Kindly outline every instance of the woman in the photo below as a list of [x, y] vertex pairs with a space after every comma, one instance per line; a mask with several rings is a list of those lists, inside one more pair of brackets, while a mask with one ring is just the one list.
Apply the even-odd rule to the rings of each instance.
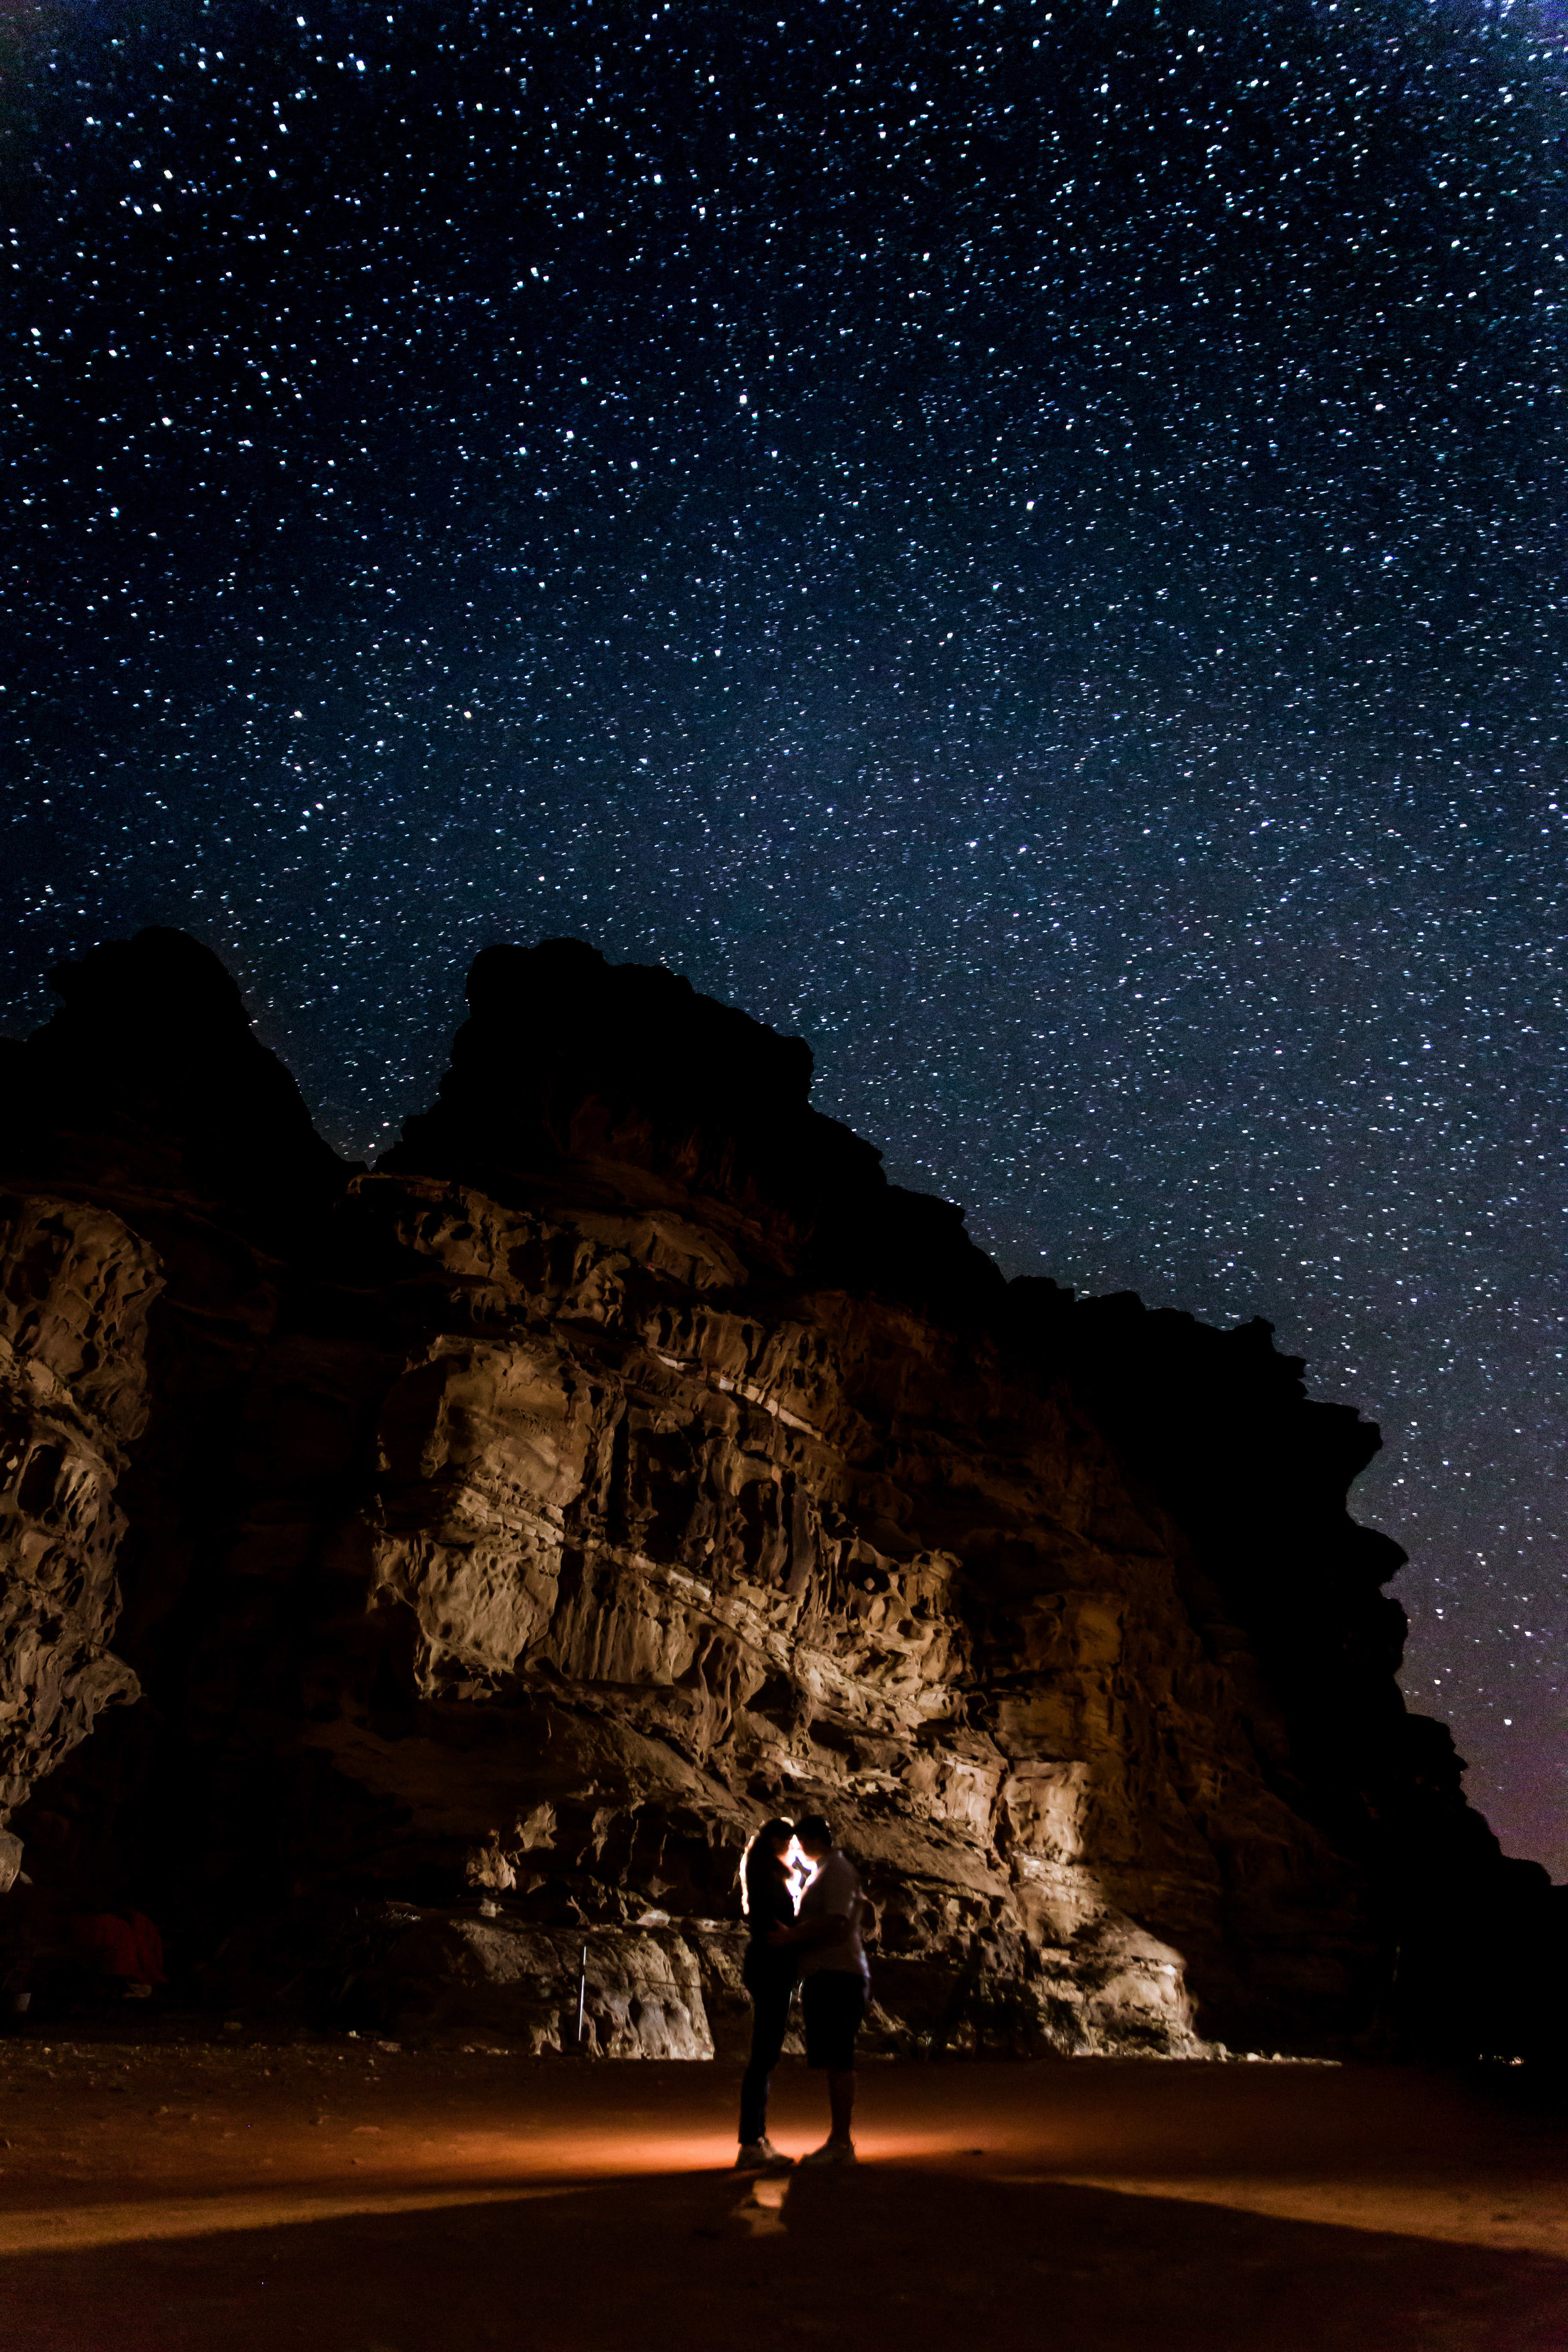
[[793, 2160], [774, 2148], [765, 2135], [769, 2079], [782, 2050], [799, 1962], [793, 1949], [773, 1948], [768, 1940], [777, 1928], [793, 1926], [795, 1916], [795, 1878], [791, 1860], [795, 1829], [790, 1821], [777, 1818], [764, 1824], [752, 1840], [742, 1864], [742, 1904], [750, 1934], [742, 1975], [753, 2004], [752, 2047], [742, 2086], [737, 2169], [752, 2173], [791, 2169]]

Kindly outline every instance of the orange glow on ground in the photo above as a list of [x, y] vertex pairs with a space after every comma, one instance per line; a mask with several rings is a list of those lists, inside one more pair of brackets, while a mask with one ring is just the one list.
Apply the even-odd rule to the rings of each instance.
[[[344, 2049], [57, 2048], [0, 2044], [0, 2279], [5, 2352], [273, 2352], [273, 2346], [410, 2352], [451, 2340], [544, 2352], [732, 2352], [737, 2321], [763, 2351], [808, 2341], [837, 2277], [861, 2341], [876, 2346], [895, 2318], [900, 2347], [965, 2342], [964, 2310], [1031, 2331], [1045, 2305], [1072, 2317], [1073, 2351], [1234, 2352], [1561, 2352], [1568, 2343], [1568, 2198], [1558, 2124], [1510, 2078], [1485, 2089], [1408, 2071], [1115, 2063], [866, 2067], [861, 2076], [860, 2168], [752, 2183], [732, 2174], [736, 2067], [536, 2064], [508, 2055]], [[823, 2136], [821, 2085], [788, 2064], [777, 2081], [771, 2134], [798, 2154]], [[522, 2264], [529, 2279], [528, 2319], [500, 2284]]]

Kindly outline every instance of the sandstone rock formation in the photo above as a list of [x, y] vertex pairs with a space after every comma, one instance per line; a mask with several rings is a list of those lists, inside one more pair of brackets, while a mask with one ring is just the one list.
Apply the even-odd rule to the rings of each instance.
[[877, 1911], [875, 2033], [888, 2048], [1189, 2051], [1205, 2036], [1321, 2044], [1389, 2017], [1397, 1947], [1410, 1972], [1435, 1858], [1515, 1909], [1540, 1902], [1544, 1875], [1504, 1863], [1394, 1684], [1405, 1620], [1381, 1590], [1403, 1555], [1346, 1515], [1345, 1491], [1377, 1440], [1350, 1412], [1313, 1403], [1261, 1324], [1230, 1333], [998, 1275], [948, 1205], [889, 1186], [872, 1149], [809, 1108], [810, 1055], [659, 970], [611, 966], [578, 942], [481, 954], [441, 1096], [372, 1173], [336, 1161], [216, 962], [179, 934], [145, 933], [59, 975], [67, 1009], [7, 1059], [6, 1412], [15, 1429], [0, 1636], [0, 1724], [12, 1807], [110, 1699], [147, 1691], [43, 1781], [18, 1821], [56, 1882], [130, 1878], [208, 1981], [389, 2024], [479, 2025], [540, 2048], [589, 2048], [696, 2056], [731, 2046], [740, 2023], [736, 1866], [749, 1830], [769, 1812], [826, 1805], [863, 1862]]
[[103, 1707], [137, 1696], [136, 1677], [106, 1647], [121, 1609], [115, 1562], [127, 1521], [114, 1496], [128, 1454], [146, 1420], [145, 1327], [148, 1308], [161, 1286], [154, 1253], [115, 1215], [89, 1205], [37, 1195], [0, 1195], [0, 1890], [9, 1889], [20, 1864], [20, 1843], [2, 1827], [6, 1814], [88, 1733]]

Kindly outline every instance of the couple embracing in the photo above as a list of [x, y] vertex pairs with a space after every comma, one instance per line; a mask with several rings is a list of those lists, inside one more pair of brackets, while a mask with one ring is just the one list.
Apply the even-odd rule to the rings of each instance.
[[[827, 1820], [815, 1813], [796, 1822], [772, 1820], [756, 1833], [744, 1859], [742, 1881], [750, 1937], [742, 1973], [753, 2007], [753, 2043], [742, 2087], [738, 2170], [758, 2172], [787, 2170], [794, 2163], [766, 2138], [768, 2082], [782, 2050], [795, 1987], [799, 1982], [809, 2068], [826, 2072], [832, 2128], [826, 2143], [801, 2160], [807, 2166], [847, 2165], [857, 2161], [851, 2131], [855, 2088], [855, 2043], [868, 1999], [868, 1971], [859, 1929], [867, 1910], [855, 1866], [837, 1846]], [[809, 1872], [796, 1903], [797, 1852]]]

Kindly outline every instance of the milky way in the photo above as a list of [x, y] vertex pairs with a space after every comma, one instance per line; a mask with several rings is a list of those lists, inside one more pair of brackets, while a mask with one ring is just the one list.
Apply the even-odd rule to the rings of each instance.
[[1562, 1447], [1562, 201], [1568, 66], [1560, 6], [1181, 0], [1176, 6], [773, 5], [47, 5], [6, 12], [5, 204], [16, 327], [8, 442], [15, 583], [5, 704], [10, 788], [3, 992], [14, 1031], [42, 1015], [47, 964], [150, 919], [185, 925], [224, 952], [335, 1143], [370, 1152], [431, 1092], [479, 944], [568, 932], [677, 970], [813, 1044], [820, 1103], [883, 1146], [896, 1177], [960, 1200], [1002, 1264], [1229, 1320], [1267, 1314], [1318, 1391], [1356, 1402], [1386, 1435], [1355, 1507], [1409, 1547], [1410, 1699], [1453, 1720], [1480, 1801], [1512, 1848], [1565, 1866]]

